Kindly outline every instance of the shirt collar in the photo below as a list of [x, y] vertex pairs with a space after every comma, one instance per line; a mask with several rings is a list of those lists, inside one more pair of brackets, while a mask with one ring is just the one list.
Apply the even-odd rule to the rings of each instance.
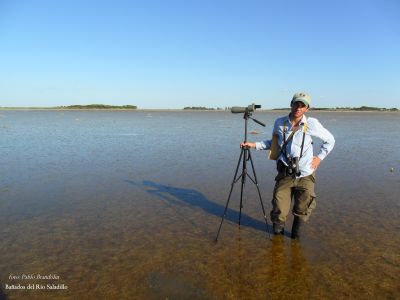
[[[299, 125], [303, 126], [307, 124], [307, 119], [305, 115], [303, 113], [302, 119], [299, 124]], [[286, 120], [285, 118], [284, 122], [289, 122], [287, 123], [291, 125], [290, 118], [290, 113], [286, 116]]]

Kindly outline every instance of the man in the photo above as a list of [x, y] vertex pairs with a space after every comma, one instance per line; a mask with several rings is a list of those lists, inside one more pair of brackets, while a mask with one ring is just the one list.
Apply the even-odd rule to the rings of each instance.
[[[273, 139], [254, 143], [250, 142], [242, 143], [240, 147], [245, 147], [254, 148], [258, 150], [266, 150], [274, 148], [274, 142], [277, 142], [279, 149], [277, 155], [277, 166], [278, 174], [275, 178], [276, 182], [273, 194], [271, 217], [273, 225], [274, 234], [279, 235], [284, 234], [284, 230], [285, 222], [291, 206], [292, 197], [294, 201], [292, 212], [294, 216], [291, 235], [294, 240], [300, 238], [300, 230], [302, 226], [308, 219], [312, 211], [316, 206], [315, 194], [314, 189], [315, 177], [314, 173], [322, 161], [330, 152], [333, 149], [335, 141], [333, 136], [328, 130], [324, 128], [318, 120], [314, 118], [306, 118], [305, 114], [309, 109], [311, 101], [311, 97], [305, 93], [300, 92], [294, 95], [291, 102], [291, 110], [290, 115], [279, 118], [275, 121], [273, 132]], [[317, 155], [313, 156], [312, 136], [322, 140], [322, 144]]]

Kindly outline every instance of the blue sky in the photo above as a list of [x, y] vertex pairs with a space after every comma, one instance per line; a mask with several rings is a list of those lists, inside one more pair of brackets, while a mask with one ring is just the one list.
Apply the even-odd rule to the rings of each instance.
[[266, 108], [287, 107], [293, 92], [304, 91], [311, 93], [314, 107], [360, 106], [400, 107], [400, 2], [396, 0], [334, 1], [251, 1], [189, 1], [110, 1], [72, 0], [66, 1], [0, 0], [0, 106], [50, 106], [97, 103], [121, 105], [130, 104], [143, 108], [182, 108], [186, 106], [222, 107], [257, 103]]

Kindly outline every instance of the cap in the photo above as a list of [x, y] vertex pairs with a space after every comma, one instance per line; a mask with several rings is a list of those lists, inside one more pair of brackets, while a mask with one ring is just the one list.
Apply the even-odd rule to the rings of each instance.
[[292, 99], [291, 103], [298, 102], [300, 102], [299, 101], [303, 103], [309, 107], [311, 102], [311, 97], [307, 94], [303, 92], [295, 93]]

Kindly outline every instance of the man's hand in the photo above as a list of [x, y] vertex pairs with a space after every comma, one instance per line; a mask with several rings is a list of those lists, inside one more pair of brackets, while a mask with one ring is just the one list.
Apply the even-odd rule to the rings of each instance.
[[241, 143], [240, 146], [242, 148], [246, 147], [251, 148], [256, 148], [256, 143], [247, 142], [245, 143]]
[[321, 163], [321, 159], [319, 157], [315, 156], [314, 156], [311, 163], [311, 168], [314, 170], [316, 170], [320, 164]]

